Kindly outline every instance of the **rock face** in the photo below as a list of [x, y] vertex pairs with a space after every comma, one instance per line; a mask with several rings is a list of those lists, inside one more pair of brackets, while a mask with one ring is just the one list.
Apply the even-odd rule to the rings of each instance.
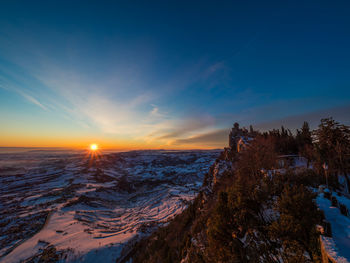
[[[201, 190], [203, 194], [203, 202], [207, 202], [206, 201], [213, 193], [213, 189], [215, 185], [220, 179], [224, 174], [226, 172], [230, 172], [232, 169], [232, 163], [231, 161], [221, 157], [221, 159], [219, 156], [211, 166], [209, 169], [208, 173], [204, 179], [203, 185]], [[225, 151], [224, 151], [221, 156], [225, 156]]]

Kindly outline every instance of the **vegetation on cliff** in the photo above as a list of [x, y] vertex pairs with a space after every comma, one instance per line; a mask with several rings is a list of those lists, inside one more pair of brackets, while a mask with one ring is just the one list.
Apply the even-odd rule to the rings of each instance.
[[[338, 176], [343, 175], [348, 181], [350, 149], [350, 131], [348, 127], [340, 124], [330, 118], [322, 120], [317, 130], [311, 132], [307, 123], [293, 135], [291, 131], [283, 128], [262, 133], [252, 130], [244, 130], [244, 136], [253, 138], [239, 153], [235, 147], [237, 140], [230, 138], [230, 145], [215, 162], [205, 179], [202, 190], [185, 211], [147, 238], [137, 243], [131, 254], [134, 262], [320, 262], [319, 234], [316, 229], [316, 224], [322, 224], [323, 215], [315, 203], [313, 190], [321, 184], [326, 184], [325, 170], [328, 166], [327, 173], [329, 188], [340, 189], [345, 186], [339, 184]], [[237, 132], [238, 125], [235, 125], [235, 134], [242, 135]], [[302, 165], [297, 163], [303, 161]]]

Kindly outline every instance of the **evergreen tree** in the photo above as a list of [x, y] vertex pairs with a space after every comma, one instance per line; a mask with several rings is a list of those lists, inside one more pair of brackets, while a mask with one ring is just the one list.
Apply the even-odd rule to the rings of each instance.
[[243, 245], [237, 237], [237, 231], [239, 230], [239, 226], [237, 222], [231, 207], [229, 207], [228, 198], [227, 192], [220, 192], [218, 200], [213, 214], [208, 221], [208, 228], [207, 233], [210, 253], [212, 258], [216, 258], [218, 261], [227, 262], [246, 262], [244, 255], [243, 250]]
[[314, 149], [313, 151], [312, 133], [310, 130], [308, 122], [304, 122], [300, 132], [298, 129], [296, 139], [298, 147], [299, 154], [307, 159], [308, 163], [308, 167], [310, 162], [313, 158], [314, 153], [313, 155]]
[[252, 134], [254, 134], [254, 130], [252, 125], [251, 124], [249, 128], [250, 134], [254, 135]]
[[273, 239], [280, 240], [284, 257], [289, 260], [285, 262], [306, 262], [308, 258], [305, 258], [304, 252], [305, 250], [313, 261], [314, 256], [318, 257], [318, 235], [316, 231], [315, 225], [321, 221], [321, 215], [317, 208], [317, 207], [313, 200], [315, 196], [307, 188], [302, 185], [298, 185], [290, 186], [286, 184], [284, 189], [276, 204], [276, 209], [280, 215], [279, 219], [271, 224], [270, 228], [270, 234]]
[[[331, 118], [321, 119], [321, 123], [318, 128], [315, 132], [316, 140], [317, 158], [319, 162], [318, 165], [322, 166], [323, 163], [327, 164], [329, 173], [333, 182], [334, 186], [338, 186], [337, 185], [338, 180], [336, 180], [339, 173], [345, 174], [349, 173], [350, 169], [350, 130], [348, 126], [342, 125], [335, 121]], [[350, 188], [350, 184], [348, 180], [348, 185]]]

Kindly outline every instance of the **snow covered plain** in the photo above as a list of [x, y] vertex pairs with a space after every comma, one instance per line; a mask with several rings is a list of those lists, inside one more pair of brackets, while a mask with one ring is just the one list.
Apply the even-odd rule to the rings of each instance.
[[36, 260], [41, 256], [42, 252], [54, 247], [55, 253], [61, 255], [62, 261], [71, 262], [115, 262], [124, 247], [140, 236], [145, 235], [161, 224], [165, 223], [176, 214], [181, 212], [200, 189], [205, 174], [218, 155], [220, 151], [138, 151], [102, 154], [97, 157], [88, 156], [89, 153], [65, 151], [34, 151], [24, 152], [0, 153], [0, 262], [14, 262]]

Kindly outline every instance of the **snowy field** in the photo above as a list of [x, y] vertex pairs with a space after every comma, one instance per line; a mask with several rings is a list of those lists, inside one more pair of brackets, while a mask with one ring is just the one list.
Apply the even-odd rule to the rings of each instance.
[[45, 252], [52, 250], [67, 262], [115, 262], [126, 244], [148, 233], [161, 224], [165, 223], [176, 214], [182, 211], [199, 190], [204, 176], [219, 153], [218, 151], [139, 151], [103, 154], [94, 158], [83, 152], [59, 151], [33, 151], [0, 153], [0, 262], [14, 262], [36, 260]]

